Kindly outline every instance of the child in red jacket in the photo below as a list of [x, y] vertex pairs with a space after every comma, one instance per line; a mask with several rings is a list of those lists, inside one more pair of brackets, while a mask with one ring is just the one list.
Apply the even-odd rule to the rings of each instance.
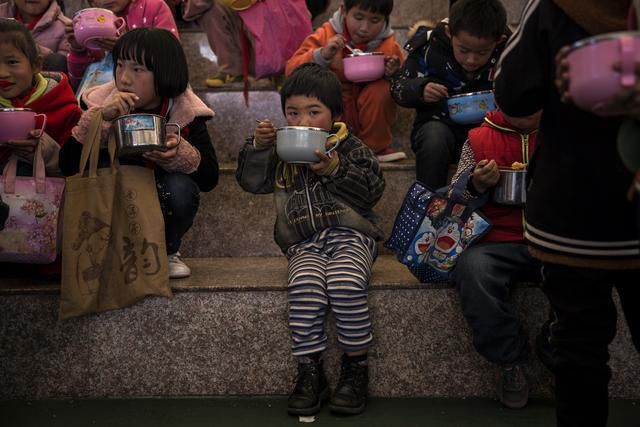
[[[498, 397], [505, 406], [512, 408], [523, 408], [528, 400], [528, 385], [524, 370], [528, 361], [528, 340], [512, 307], [508, 301], [511, 284], [523, 279], [539, 280], [540, 263], [531, 256], [524, 241], [523, 218], [523, 207], [502, 205], [490, 201], [481, 209], [492, 224], [492, 229], [478, 244], [467, 249], [460, 255], [450, 279], [459, 292], [463, 313], [472, 330], [474, 346], [481, 355], [502, 369], [498, 389]], [[466, 198], [478, 197], [495, 187], [499, 180], [501, 168], [511, 169], [515, 162], [527, 165], [535, 147], [541, 111], [524, 118], [512, 118], [500, 112], [489, 112], [480, 127], [471, 130], [463, 147], [458, 169], [453, 178], [452, 187], [464, 171], [474, 167], [465, 194]]]
[[20, 159], [18, 174], [31, 174], [29, 165], [21, 165], [21, 163], [31, 163], [35, 146], [39, 143], [42, 145], [48, 175], [59, 175], [58, 162], [58, 152], [60, 147], [69, 137], [81, 114], [77, 101], [65, 75], [61, 73], [41, 73], [41, 59], [38, 54], [38, 49], [28, 28], [19, 22], [11, 19], [0, 19], [0, 108], [29, 108], [40, 114], [46, 114], [46, 126], [43, 133], [34, 129], [31, 133], [31, 138], [23, 141], [2, 141], [0, 148], [0, 166], [6, 161], [11, 154], [16, 154]]

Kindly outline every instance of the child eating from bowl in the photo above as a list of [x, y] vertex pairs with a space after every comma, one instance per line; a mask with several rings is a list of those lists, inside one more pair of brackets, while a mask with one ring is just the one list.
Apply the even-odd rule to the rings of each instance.
[[[389, 83], [387, 79], [399, 70], [403, 56], [401, 48], [397, 43], [389, 24], [389, 16], [393, 8], [394, 0], [346, 0], [331, 19], [306, 38], [304, 42], [287, 63], [285, 72], [288, 76], [301, 63], [314, 62], [335, 72], [342, 83], [342, 97], [344, 108], [344, 121], [352, 128], [355, 135], [376, 153], [379, 161], [386, 162], [407, 158], [404, 153], [395, 151], [390, 148], [392, 141], [391, 125], [395, 118], [396, 107], [389, 93]], [[364, 83], [354, 83], [347, 80], [344, 74], [344, 56], [352, 53], [353, 49], [358, 49], [366, 53], [381, 53], [385, 55], [384, 78]]]
[[419, 27], [416, 33], [404, 47], [410, 53], [400, 72], [391, 77], [391, 93], [396, 102], [403, 107], [415, 108], [417, 112], [411, 136], [412, 148], [416, 155], [416, 179], [434, 190], [446, 185], [449, 165], [458, 161], [462, 145], [467, 137], [467, 132], [476, 125], [461, 125], [453, 123], [449, 115], [446, 98], [455, 95], [492, 89], [493, 69], [507, 38], [506, 12], [500, 0], [459, 0], [451, 7], [449, 19], [441, 22], [432, 30], [425, 26]]
[[[527, 404], [529, 388], [525, 373], [529, 357], [528, 340], [509, 300], [512, 285], [524, 279], [539, 282], [540, 263], [529, 254], [525, 241], [522, 221], [524, 208], [489, 202], [481, 208], [493, 227], [477, 244], [467, 249], [461, 254], [451, 275], [451, 281], [459, 293], [462, 311], [472, 331], [474, 347], [482, 356], [499, 367], [500, 375], [497, 387], [497, 395], [502, 404], [510, 408], [522, 408]], [[454, 186], [464, 171], [474, 168], [463, 197], [468, 199], [480, 197], [495, 187], [500, 177], [499, 169], [512, 169], [521, 165], [526, 166], [535, 149], [539, 120], [541, 115], [540, 111], [532, 115], [521, 118], [510, 117], [500, 112], [489, 112], [481, 126], [470, 131], [468, 141], [463, 145], [461, 157], [450, 188]]]
[[333, 134], [327, 141], [326, 148], [336, 147], [331, 155], [316, 149], [317, 162], [307, 165], [290, 164], [280, 161], [276, 153], [276, 131], [268, 119], [257, 124], [254, 134], [241, 149], [236, 177], [242, 188], [251, 193], [274, 193], [276, 211], [275, 240], [289, 260], [288, 294], [289, 298], [289, 328], [291, 332], [293, 355], [299, 359], [297, 381], [288, 401], [288, 411], [293, 414], [310, 415], [317, 413], [330, 392], [323, 369], [322, 354], [328, 345], [324, 322], [328, 306], [335, 314], [339, 348], [344, 351], [340, 378], [329, 404], [333, 411], [346, 414], [356, 414], [364, 411], [368, 387], [367, 351], [372, 342], [372, 327], [368, 312], [367, 291], [372, 267], [377, 255], [376, 240], [381, 239], [382, 233], [375, 223], [372, 209], [382, 195], [385, 185], [378, 162], [371, 150], [350, 132], [345, 123], [337, 121], [342, 112], [341, 84], [334, 73], [319, 64], [308, 63], [300, 66], [289, 75], [281, 90], [282, 108], [289, 126], [320, 128]]
[[[198, 210], [201, 191], [208, 192], [216, 186], [218, 179], [218, 165], [215, 152], [205, 122], [213, 117], [213, 113], [193, 92], [188, 86], [188, 70], [185, 56], [179, 41], [168, 31], [163, 29], [141, 28], [129, 32], [117, 40], [113, 50], [114, 64], [114, 81], [88, 89], [82, 97], [82, 101], [88, 108], [73, 131], [73, 135], [60, 152], [60, 166], [66, 176], [78, 173], [79, 161], [83, 144], [88, 134], [88, 126], [94, 113], [101, 109], [103, 113], [102, 141], [106, 142], [113, 120], [130, 113], [149, 113], [164, 117], [168, 122], [177, 123], [182, 129], [180, 141], [175, 133], [166, 135], [166, 151], [155, 151], [144, 153], [142, 157], [129, 160], [121, 159], [122, 164], [143, 165], [154, 169], [156, 178], [158, 195], [164, 218], [170, 278], [181, 278], [190, 276], [190, 269], [180, 258], [179, 250], [182, 238], [191, 226]], [[108, 160], [106, 150], [102, 150], [102, 161]]]
[[[125, 19], [126, 23], [125, 31], [140, 28], [161, 28], [171, 32], [175, 37], [179, 38], [177, 27], [171, 11], [164, 0], [91, 0], [92, 6], [109, 10], [117, 16]], [[87, 49], [75, 40], [73, 26], [70, 21], [65, 27], [66, 36], [71, 48], [68, 57], [69, 76], [73, 86], [77, 87], [87, 67], [91, 63], [102, 59], [104, 52], [100, 50]], [[118, 39], [117, 37], [102, 38], [98, 42], [104, 50], [111, 51]]]

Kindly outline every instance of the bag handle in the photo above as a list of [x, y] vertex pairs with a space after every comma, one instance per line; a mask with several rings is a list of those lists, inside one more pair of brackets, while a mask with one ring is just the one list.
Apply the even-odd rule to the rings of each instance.
[[[96, 177], [97, 173], [99, 156], [102, 131], [103, 114], [101, 110], [97, 110], [94, 114], [90, 122], [87, 137], [83, 144], [79, 166], [79, 175], [81, 176], [85, 173], [88, 162], [89, 166], [89, 177]], [[115, 144], [115, 137], [111, 131], [109, 138], [108, 147], [112, 174], [118, 166], [115, 156], [116, 149]]]
[[[42, 194], [46, 192], [46, 174], [41, 142], [38, 142], [35, 147], [33, 161], [33, 176], [37, 194]], [[12, 155], [5, 166], [2, 177], [4, 192], [8, 194], [15, 194], [15, 183], [16, 179], [18, 158], [16, 155]]]
[[[448, 199], [448, 203], [444, 215], [448, 216], [452, 215], [452, 211], [455, 204], [463, 204], [466, 206], [460, 218], [465, 221], [469, 218], [474, 211], [486, 203], [489, 199], [489, 193], [488, 191], [477, 197], [468, 201], [464, 201], [463, 194], [466, 189], [475, 167], [474, 165], [470, 166], [461, 173], [458, 179], [451, 189], [451, 195]], [[437, 192], [445, 197], [447, 196], [446, 192], [449, 187], [444, 187], [443, 189], [439, 189]]]

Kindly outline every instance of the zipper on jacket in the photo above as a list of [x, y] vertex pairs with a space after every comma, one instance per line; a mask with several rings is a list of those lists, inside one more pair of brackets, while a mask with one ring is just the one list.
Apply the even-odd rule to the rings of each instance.
[[307, 201], [307, 205], [309, 214], [310, 222], [314, 233], [318, 232], [317, 231], [315, 223], [313, 216], [313, 211], [311, 202], [310, 197], [310, 192], [309, 192], [307, 176], [308, 172], [303, 167], [302, 169], [302, 173], [304, 180], [305, 192]]
[[[527, 171], [529, 166], [528, 144], [529, 134], [523, 134], [525, 135], [521, 135], [522, 147], [522, 157], [523, 161], [527, 166]], [[526, 223], [525, 208], [521, 209], [521, 216], [523, 229], [523, 233], [526, 228]]]

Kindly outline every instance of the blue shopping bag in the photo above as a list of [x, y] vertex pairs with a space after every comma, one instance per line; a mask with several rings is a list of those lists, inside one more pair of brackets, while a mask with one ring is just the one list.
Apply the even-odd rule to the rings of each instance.
[[472, 167], [463, 172], [453, 188], [450, 196], [447, 196], [447, 187], [434, 191], [416, 181], [408, 191], [401, 208], [397, 215], [390, 238], [383, 245], [394, 252], [398, 260], [407, 266], [412, 273], [422, 283], [448, 282], [449, 274], [461, 253], [468, 247], [484, 236], [490, 229], [491, 225], [484, 215], [476, 209], [487, 201], [488, 195], [468, 202], [463, 201], [462, 196], [472, 171]]

